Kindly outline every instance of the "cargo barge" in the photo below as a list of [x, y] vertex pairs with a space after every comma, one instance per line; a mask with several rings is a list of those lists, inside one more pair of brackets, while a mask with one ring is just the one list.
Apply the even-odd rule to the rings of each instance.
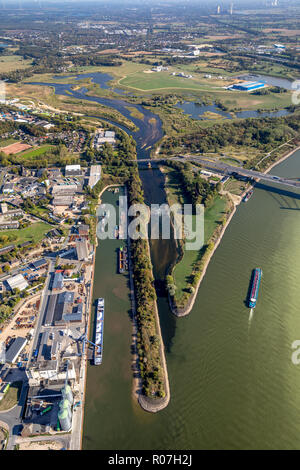
[[120, 246], [118, 254], [119, 259], [118, 261], [119, 273], [121, 273], [121, 274], [128, 270], [128, 260], [127, 251], [127, 247]]
[[253, 270], [252, 274], [250, 290], [249, 299], [249, 308], [255, 308], [258, 296], [260, 284], [261, 282], [262, 273], [262, 269], [261, 268], [257, 268]]
[[103, 341], [104, 319], [104, 299], [100, 297], [97, 301], [96, 308], [95, 334], [95, 338], [94, 361], [94, 365], [99, 365], [102, 363], [103, 345]]
[[251, 197], [253, 194], [253, 190], [249, 190], [251, 191], [247, 192], [243, 200], [244, 202], [248, 202]]

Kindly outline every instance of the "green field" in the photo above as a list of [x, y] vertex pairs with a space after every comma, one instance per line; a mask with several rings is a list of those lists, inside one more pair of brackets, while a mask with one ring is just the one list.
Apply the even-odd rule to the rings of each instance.
[[0, 148], [2, 148], [17, 142], [17, 140], [10, 138], [11, 139], [6, 139], [0, 140]]
[[0, 59], [0, 69], [2, 73], [6, 73], [21, 69], [27, 68], [32, 64], [32, 60], [24, 60], [21, 56], [13, 55], [11, 56], [1, 56]]
[[119, 81], [120, 85], [145, 91], [153, 90], [168, 89], [196, 89], [203, 88], [207, 90], [212, 88], [207, 84], [207, 81], [201, 80], [198, 78], [192, 78], [190, 79], [171, 75], [169, 71], [167, 72], [156, 72], [150, 73], [138, 72], [134, 74], [130, 75], [123, 79]]
[[[177, 288], [175, 298], [179, 300], [183, 292], [183, 291], [187, 286], [188, 279], [191, 274], [194, 263], [199, 259], [199, 252], [195, 251], [189, 250], [184, 252], [184, 255], [182, 259], [176, 266], [173, 271], [173, 275]], [[213, 205], [209, 208], [205, 210], [204, 219], [205, 226], [204, 227], [204, 240], [207, 244], [214, 231], [224, 216], [224, 212], [226, 207], [226, 200], [220, 197], [217, 197]]]
[[29, 241], [36, 243], [40, 242], [44, 236], [52, 227], [46, 223], [42, 222], [38, 222], [28, 227], [21, 229], [6, 230], [0, 231], [0, 246], [3, 247], [8, 244], [13, 243], [17, 245]]
[[18, 160], [29, 160], [33, 159], [33, 160], [49, 151], [53, 150], [54, 147], [50, 145], [44, 145], [36, 149], [26, 151], [18, 154], [17, 157]]
[[[177, 301], [182, 296], [187, 285], [188, 279], [192, 272], [193, 265], [199, 259], [199, 251], [188, 250], [184, 252], [183, 257], [173, 270], [173, 276], [177, 288], [175, 298]], [[204, 243], [207, 244], [216, 228], [224, 216], [224, 212], [227, 204], [226, 200], [218, 196], [211, 207], [205, 210], [204, 219]], [[166, 190], [169, 204], [179, 203], [181, 204], [191, 202], [186, 199], [183, 193], [180, 182], [175, 169], [164, 168], [164, 172], [167, 176]]]

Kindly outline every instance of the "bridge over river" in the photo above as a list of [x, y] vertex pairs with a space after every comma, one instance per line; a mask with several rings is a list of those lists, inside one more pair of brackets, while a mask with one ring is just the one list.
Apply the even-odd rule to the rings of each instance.
[[138, 163], [142, 162], [146, 162], [155, 163], [164, 162], [168, 160], [182, 161], [201, 164], [201, 166], [209, 170], [214, 171], [226, 176], [238, 176], [256, 180], [258, 179], [287, 186], [296, 188], [300, 188], [300, 178], [299, 180], [291, 178], [278, 177], [269, 173], [265, 173], [254, 170], [246, 169], [242, 167], [230, 165], [226, 163], [215, 160], [208, 160], [203, 157], [190, 155], [181, 156], [171, 157], [167, 159], [139, 159]]

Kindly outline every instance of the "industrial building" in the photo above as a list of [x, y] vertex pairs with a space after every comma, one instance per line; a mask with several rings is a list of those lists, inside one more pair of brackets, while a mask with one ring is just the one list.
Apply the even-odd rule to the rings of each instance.
[[64, 280], [63, 276], [61, 272], [56, 272], [54, 275], [52, 285], [52, 290], [55, 291], [59, 290], [63, 288], [63, 284]]
[[88, 243], [87, 239], [83, 238], [85, 239], [80, 239], [76, 241], [76, 247], [77, 259], [80, 261], [88, 261], [89, 253], [88, 247]]
[[78, 189], [76, 184], [55, 184], [52, 189], [52, 193], [54, 196], [58, 195], [62, 196], [67, 195], [74, 195], [77, 190]]
[[48, 262], [45, 258], [41, 258], [43, 259], [40, 259], [31, 263], [31, 265], [33, 268], [33, 269], [37, 270], [39, 269], [46, 268], [48, 264]]
[[85, 224], [79, 224], [77, 230], [78, 231], [78, 235], [82, 238], [82, 237], [87, 238], [88, 238], [89, 234], [89, 226]]
[[66, 165], [65, 168], [65, 176], [81, 176], [82, 172], [81, 170], [81, 166], [78, 164], [74, 165]]
[[19, 223], [18, 221], [8, 221], [4, 222], [0, 222], [0, 230], [14, 229], [18, 229], [20, 224]]
[[[44, 319], [44, 326], [64, 326], [69, 323], [76, 323], [81, 324], [82, 320], [83, 310], [82, 303], [74, 304], [74, 292], [63, 291], [62, 293], [49, 296]], [[42, 340], [46, 340], [43, 337]]]
[[23, 349], [24, 349], [27, 343], [27, 338], [17, 337], [9, 347], [7, 351], [6, 352], [6, 359], [5, 357], [6, 362], [11, 364], [15, 363]]
[[231, 86], [230, 88], [235, 90], [244, 91], [248, 92], [257, 90], [265, 87], [265, 83], [259, 82], [245, 82], [243, 83], [238, 83]]
[[9, 194], [14, 192], [14, 184], [12, 183], [7, 183], [2, 186], [2, 193], [5, 194]]
[[70, 207], [73, 205], [74, 201], [74, 197], [69, 195], [65, 195], [67, 196], [57, 196], [53, 198], [52, 204], [55, 206], [63, 206]]
[[29, 285], [28, 283], [22, 274], [18, 274], [14, 276], [12, 276], [6, 280], [6, 282], [11, 290], [18, 289], [21, 291], [25, 290]]

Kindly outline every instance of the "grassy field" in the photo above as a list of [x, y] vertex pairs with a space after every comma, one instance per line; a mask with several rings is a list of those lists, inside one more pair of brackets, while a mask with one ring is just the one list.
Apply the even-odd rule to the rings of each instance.
[[23, 382], [19, 381], [18, 382], [14, 382], [11, 384], [9, 389], [2, 400], [0, 402], [0, 411], [4, 411], [10, 409], [17, 404], [20, 397], [20, 395], [22, 387], [22, 383]]
[[0, 246], [3, 247], [11, 243], [18, 245], [28, 241], [33, 241], [31, 242], [37, 243], [41, 241], [46, 233], [51, 229], [51, 226], [46, 223], [42, 222], [38, 222], [33, 224], [28, 227], [22, 229], [4, 230], [0, 232]]
[[18, 160], [34, 160], [36, 159], [47, 152], [50, 152], [54, 147], [50, 145], [44, 145], [40, 147], [35, 149], [26, 151], [21, 153], [17, 155]]
[[0, 59], [0, 69], [2, 73], [6, 73], [21, 69], [27, 68], [32, 64], [32, 60], [24, 60], [21, 56], [13, 55], [11, 56], [1, 56]]
[[[175, 296], [176, 299], [180, 299], [184, 291], [187, 286], [188, 279], [191, 274], [193, 265], [199, 258], [199, 252], [197, 251], [189, 250], [184, 252], [184, 255], [182, 259], [176, 266], [173, 271], [173, 275], [177, 288]], [[211, 207], [205, 210], [204, 219], [204, 242], [207, 243], [211, 237], [214, 231], [224, 216], [224, 212], [226, 207], [226, 200], [218, 196]]]
[[[175, 296], [175, 299], [180, 299], [187, 285], [188, 278], [191, 274], [194, 263], [199, 259], [199, 251], [186, 250], [183, 257], [173, 270], [173, 275], [177, 288]], [[211, 207], [205, 210], [204, 219], [204, 244], [208, 243], [215, 229], [219, 224], [224, 215], [224, 213], [226, 206], [226, 200], [218, 196]], [[180, 204], [189, 203], [181, 189], [181, 185], [175, 170], [168, 168], [163, 169], [167, 179], [166, 188], [169, 204], [180, 203]]]
[[0, 148], [5, 147], [14, 143], [18, 142], [17, 140], [10, 138], [11, 139], [6, 139], [0, 140]]
[[217, 87], [225, 86], [225, 83], [220, 80], [214, 80], [210, 83], [206, 80], [199, 78], [201, 77], [185, 78], [171, 75], [170, 71], [165, 72], [155, 72], [151, 73], [139, 72], [129, 75], [125, 78], [119, 81], [119, 84], [128, 87], [144, 91], [167, 89], [199, 89], [199, 88], [208, 90], [212, 88], [212, 86]]

